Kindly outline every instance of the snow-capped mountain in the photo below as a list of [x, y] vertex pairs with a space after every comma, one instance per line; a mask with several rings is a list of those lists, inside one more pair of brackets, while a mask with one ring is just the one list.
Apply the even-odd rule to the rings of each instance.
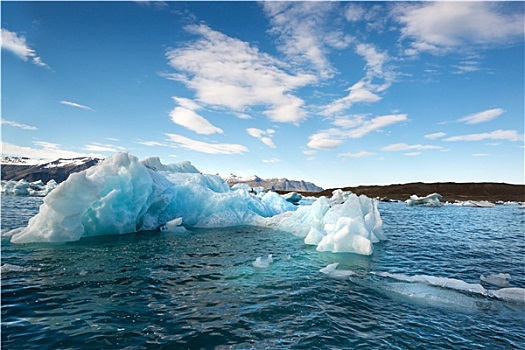
[[248, 177], [243, 177], [232, 174], [217, 174], [222, 178], [231, 186], [238, 183], [244, 183], [252, 187], [264, 187], [265, 190], [273, 190], [305, 192], [316, 192], [323, 191], [323, 189], [313, 183], [301, 180], [291, 180], [284, 178], [275, 178], [263, 179], [256, 175]]
[[21, 157], [2, 157], [1, 162], [1, 180], [19, 180], [23, 179], [30, 182], [41, 180], [45, 183], [52, 179], [59, 183], [65, 180], [72, 173], [81, 171], [99, 163], [102, 159], [89, 157], [85, 157], [66, 159], [58, 159], [53, 161], [38, 159], [33, 159]]

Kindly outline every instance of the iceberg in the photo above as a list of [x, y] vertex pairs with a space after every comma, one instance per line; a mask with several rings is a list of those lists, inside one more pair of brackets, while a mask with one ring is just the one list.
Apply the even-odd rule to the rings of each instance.
[[1, 180], [1, 195], [22, 196], [31, 196], [44, 197], [57, 187], [58, 185], [55, 180], [52, 179], [45, 184], [44, 184], [42, 180], [31, 182], [22, 179], [18, 181], [9, 180], [9, 181]]
[[378, 209], [378, 202], [363, 195], [359, 196], [349, 192], [343, 194], [341, 190], [335, 190], [331, 199], [321, 197], [309, 206], [301, 206], [294, 212], [268, 219], [273, 222], [276, 228], [304, 238], [305, 244], [316, 245], [318, 251], [341, 252], [357, 253], [363, 255], [371, 255], [373, 251], [373, 244], [385, 239], [382, 230], [382, 221]]
[[440, 206], [444, 205], [440, 201], [442, 197], [439, 193], [434, 193], [428, 195], [424, 197], [419, 197], [416, 195], [409, 196], [411, 197], [405, 201], [408, 206], [422, 205], [427, 206]]
[[372, 244], [383, 239], [382, 224], [376, 202], [364, 196], [340, 192], [332, 199], [321, 197], [308, 206], [296, 206], [273, 191], [253, 195], [244, 185], [231, 189], [223, 179], [216, 175], [202, 174], [189, 162], [167, 165], [162, 164], [158, 158], [148, 158], [141, 162], [135, 157], [127, 153], [117, 153], [89, 169], [73, 174], [45, 197], [37, 215], [30, 219], [27, 226], [10, 231], [3, 235], [11, 237], [12, 243], [43, 242], [60, 242], [75, 241], [88, 236], [131, 233], [141, 231], [183, 232], [187, 228], [214, 228], [244, 225], [273, 227], [305, 238], [313, 227], [318, 231], [313, 238], [313, 232], [306, 244], [316, 244], [319, 251], [348, 252], [369, 255], [373, 252]]

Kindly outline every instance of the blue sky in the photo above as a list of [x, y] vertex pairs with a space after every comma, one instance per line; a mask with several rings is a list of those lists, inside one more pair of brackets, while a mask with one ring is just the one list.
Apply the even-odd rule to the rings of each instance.
[[75, 157], [85, 155], [109, 156], [123, 150], [141, 158], [158, 155], [165, 164], [189, 160], [202, 172], [303, 179], [327, 188], [366, 184], [386, 184], [418, 181], [495, 182], [524, 183], [524, 2], [153, 2], [1, 2], [2, 53], [2, 154], [41, 158]]

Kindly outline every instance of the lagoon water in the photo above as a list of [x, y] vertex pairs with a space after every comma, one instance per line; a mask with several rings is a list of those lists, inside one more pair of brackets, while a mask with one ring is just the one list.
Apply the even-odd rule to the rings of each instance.
[[[525, 211], [517, 206], [500, 206], [485, 208], [447, 206], [436, 208], [407, 206], [403, 203], [380, 203], [379, 207], [387, 240], [375, 245], [372, 257], [346, 253], [322, 253], [304, 244], [303, 240], [288, 233], [257, 227], [240, 227], [221, 229], [201, 229], [181, 234], [151, 232], [95, 237], [65, 244], [13, 244], [2, 237], [1, 340], [3, 349], [365, 349], [525, 349], [525, 303], [518, 301], [503, 301], [487, 295], [381, 277], [378, 273], [433, 276], [451, 278], [474, 284], [479, 283], [480, 274], [510, 273], [510, 287], [525, 288]], [[24, 226], [37, 211], [42, 198], [2, 197], [2, 231]], [[353, 274], [338, 278], [321, 273], [320, 269], [337, 262], [339, 270], [353, 270]], [[273, 260], [268, 267], [259, 268], [252, 265], [257, 257], [265, 258], [272, 253]]]

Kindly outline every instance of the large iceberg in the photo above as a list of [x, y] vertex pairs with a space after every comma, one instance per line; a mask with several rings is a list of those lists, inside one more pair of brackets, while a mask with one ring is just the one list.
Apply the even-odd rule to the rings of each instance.
[[223, 179], [216, 175], [202, 174], [190, 162], [168, 165], [162, 164], [158, 158], [149, 158], [141, 162], [135, 157], [126, 153], [119, 153], [84, 171], [73, 174], [46, 197], [37, 215], [30, 219], [27, 226], [7, 232], [14, 243], [35, 242], [61, 242], [78, 240], [83, 237], [110, 234], [119, 234], [150, 230], [175, 231], [181, 224], [187, 228], [208, 228], [253, 225], [274, 227], [305, 237], [314, 227], [320, 232], [319, 237], [308, 240], [308, 244], [315, 243], [320, 251], [349, 252], [372, 254], [372, 243], [382, 240], [381, 223], [376, 202], [368, 198], [337, 192], [331, 200], [321, 197], [310, 206], [295, 206], [276, 193], [270, 192], [255, 196], [242, 186], [232, 190]]

